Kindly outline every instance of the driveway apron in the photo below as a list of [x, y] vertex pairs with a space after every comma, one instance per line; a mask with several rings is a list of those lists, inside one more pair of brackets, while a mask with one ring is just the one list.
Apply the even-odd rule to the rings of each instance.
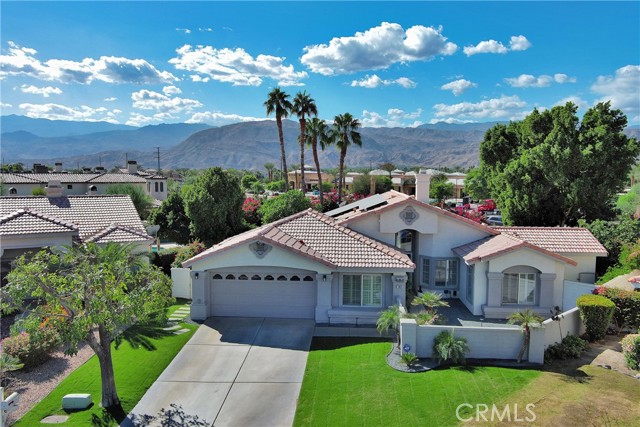
[[[186, 415], [195, 415], [207, 421], [208, 425], [219, 427], [283, 427], [292, 425], [315, 324], [313, 320], [293, 319], [211, 317], [203, 324], [147, 392], [131, 413], [138, 415], [157, 415], [161, 408], [169, 409], [171, 404], [180, 405]], [[132, 426], [129, 418], [120, 425]]]

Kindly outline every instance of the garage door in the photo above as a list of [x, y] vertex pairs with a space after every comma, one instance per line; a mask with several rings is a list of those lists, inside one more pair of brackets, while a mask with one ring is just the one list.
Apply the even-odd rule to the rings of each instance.
[[210, 316], [219, 316], [262, 317], [296, 318], [315, 319], [316, 289], [315, 274], [295, 273], [242, 273], [227, 272], [223, 273], [212, 273]]

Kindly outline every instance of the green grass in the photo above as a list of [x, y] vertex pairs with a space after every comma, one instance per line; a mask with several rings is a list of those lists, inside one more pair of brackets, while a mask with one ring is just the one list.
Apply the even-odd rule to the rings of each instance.
[[[190, 329], [190, 332], [175, 336], [172, 332], [161, 331], [163, 326], [136, 326], [129, 329], [112, 344], [112, 353], [117, 391], [121, 401], [121, 408], [108, 412], [100, 407], [101, 391], [100, 369], [96, 356], [92, 357], [64, 380], [45, 398], [20, 419], [15, 425], [21, 427], [46, 426], [39, 421], [48, 415], [65, 414], [61, 407], [62, 396], [71, 393], [91, 393], [94, 404], [88, 410], [70, 413], [69, 420], [62, 425], [66, 427], [108, 426], [117, 425], [135, 405], [198, 328], [193, 325], [180, 324], [184, 327]], [[170, 314], [181, 305], [174, 305], [169, 308]]]
[[[422, 373], [411, 374], [395, 371], [386, 364], [386, 355], [390, 349], [390, 343], [352, 338], [315, 338], [308, 359], [295, 419], [294, 426], [365, 426], [369, 427], [408, 426], [454, 426], [460, 423], [456, 417], [456, 407], [463, 403], [475, 404], [482, 403], [490, 405], [522, 389], [542, 373], [535, 370], [514, 369], [491, 367], [441, 369]], [[460, 412], [464, 416], [468, 416], [468, 412]]]

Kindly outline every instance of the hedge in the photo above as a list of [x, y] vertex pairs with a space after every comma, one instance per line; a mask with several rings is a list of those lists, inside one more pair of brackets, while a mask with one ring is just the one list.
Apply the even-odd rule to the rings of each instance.
[[604, 296], [611, 300], [616, 306], [614, 317], [616, 323], [619, 328], [628, 328], [632, 330], [638, 330], [640, 327], [640, 292], [623, 290], [614, 288], [599, 287], [594, 292], [595, 294]]
[[608, 298], [598, 295], [582, 295], [576, 300], [580, 313], [580, 317], [585, 325], [586, 331], [590, 341], [594, 341], [604, 338], [608, 328], [611, 323], [616, 307], [614, 303]]
[[628, 368], [636, 370], [640, 370], [640, 334], [630, 334], [625, 336], [621, 342], [622, 349]]
[[151, 259], [151, 263], [159, 268], [167, 275], [170, 276], [172, 264], [175, 260], [178, 253], [178, 248], [173, 248], [171, 249], [164, 249], [158, 252], [154, 252]]

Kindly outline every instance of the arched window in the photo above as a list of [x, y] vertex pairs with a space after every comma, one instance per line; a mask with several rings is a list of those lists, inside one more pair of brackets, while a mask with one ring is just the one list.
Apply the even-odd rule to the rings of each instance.
[[298, 276], [294, 275], [295, 276], [291, 276], [290, 281], [300, 281], [300, 278]]
[[223, 277], [219, 274], [216, 274], [211, 278], [217, 280], [221, 280], [222, 278]]
[[8, 194], [12, 195], [16, 195], [17, 193], [17, 189], [13, 188], [15, 187], [10, 187], [12, 188], [9, 188]]
[[502, 298], [502, 304], [533, 305], [537, 303], [537, 292], [540, 271], [530, 266], [514, 266], [503, 271]]
[[231, 274], [229, 274], [224, 278], [227, 280], [235, 280], [235, 276]]
[[271, 275], [266, 275], [268, 276], [265, 276], [264, 280], [267, 281], [273, 281], [274, 279], [275, 278]]
[[248, 280], [248, 276], [247, 276], [243, 274], [239, 276], [238, 279], [239, 280]]
[[91, 185], [89, 188], [89, 189], [91, 192], [95, 192], [97, 191], [97, 187], [95, 185]]
[[253, 275], [251, 278], [251, 280], [261, 280], [261, 276], [260, 276], [256, 274], [257, 275]]
[[303, 281], [313, 281], [314, 279], [310, 276], [305, 276], [303, 279]]
[[283, 275], [281, 275], [276, 279], [279, 281], [287, 281], [287, 277]]

